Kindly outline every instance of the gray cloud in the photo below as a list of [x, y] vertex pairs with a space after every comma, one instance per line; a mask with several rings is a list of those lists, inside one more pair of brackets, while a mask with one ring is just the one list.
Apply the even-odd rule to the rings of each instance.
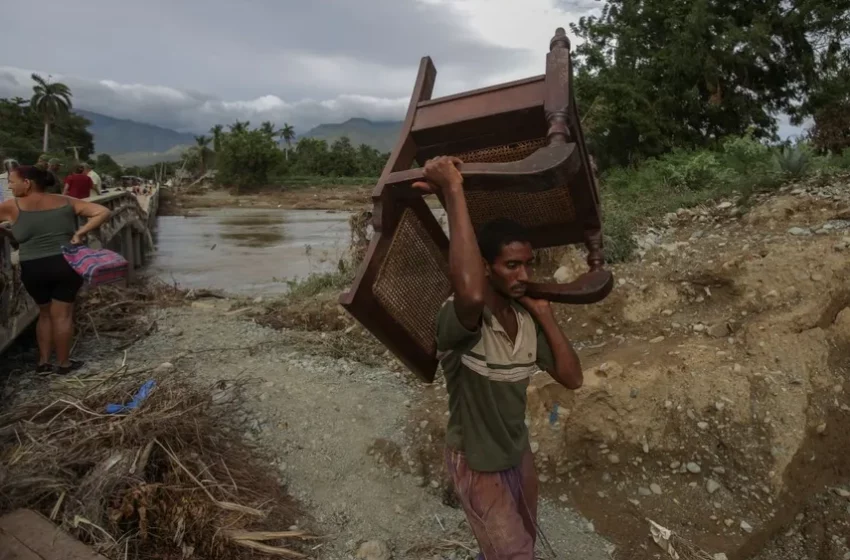
[[[287, 102], [276, 96], [268, 95], [241, 101], [225, 101], [201, 94], [160, 86], [122, 84], [112, 81], [94, 81], [71, 76], [53, 76], [72, 88], [74, 107], [103, 113], [115, 117], [146, 122], [182, 131], [205, 131], [215, 124], [246, 120], [257, 123], [268, 119], [278, 125], [288, 122], [301, 132], [322, 122], [339, 122], [355, 116], [374, 120], [394, 120], [402, 117], [407, 105], [407, 98], [384, 98], [348, 94], [325, 100], [306, 100]], [[0, 67], [0, 97], [29, 97], [31, 90], [30, 71], [16, 68]]]
[[[330, 98], [346, 93], [390, 97], [406, 95], [420, 56], [430, 53], [440, 69], [440, 88], [464, 89], [507, 67], [528, 63], [533, 53], [499, 46], [498, 37], [480, 37], [451, 7], [414, 0], [315, 0], [308, 2], [286, 2], [278, 0], [196, 0], [166, 1], [88, 0], [82, 5], [61, 0], [44, 0], [16, 5], [16, 21], [40, 21], [37, 41], [24, 26], [6, 26], [0, 36], [0, 57], [14, 53], [14, 60], [1, 61], [9, 65], [98, 79], [108, 77], [122, 83], [165, 83], [173, 87], [215, 92], [225, 98], [251, 98], [270, 93], [289, 98]], [[86, 33], [72, 33], [74, 19], [79, 20]]]
[[63, 81], [71, 87], [76, 106], [120, 118], [128, 118], [181, 130], [201, 131], [216, 123], [236, 120], [290, 122], [302, 130], [317, 124], [350, 118], [397, 119], [403, 115], [421, 55], [430, 54], [439, 70], [435, 96], [487, 85], [508, 72], [539, 66], [549, 37], [541, 37], [539, 51], [501, 46], [499, 37], [487, 37], [473, 25], [470, 15], [445, 2], [433, 0], [314, 0], [307, 2], [272, 0], [145, 0], [87, 0], [84, 4], [53, 0], [16, 4], [12, 20], [40, 22], [36, 38], [26, 26], [5, 26], [0, 36], [0, 95], [30, 96], [29, 68]]

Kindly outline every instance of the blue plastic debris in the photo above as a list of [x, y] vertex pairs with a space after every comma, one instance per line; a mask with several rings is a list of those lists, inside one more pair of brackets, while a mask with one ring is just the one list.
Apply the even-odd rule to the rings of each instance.
[[554, 425], [558, 420], [558, 415], [559, 405], [556, 401], [554, 404], [549, 416], [549, 421], [550, 425]]
[[137, 392], [129, 403], [125, 404], [108, 404], [105, 411], [109, 414], [116, 414], [130, 411], [139, 407], [149, 395], [150, 393], [156, 385], [156, 381], [152, 379], [145, 382]]

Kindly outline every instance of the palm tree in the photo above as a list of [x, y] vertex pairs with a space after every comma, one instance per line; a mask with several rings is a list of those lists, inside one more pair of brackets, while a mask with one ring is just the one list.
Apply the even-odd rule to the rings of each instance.
[[272, 122], [268, 121], [264, 121], [260, 126], [259, 130], [270, 137], [274, 137], [277, 133]]
[[213, 135], [213, 148], [216, 153], [220, 152], [221, 146], [221, 139], [223, 131], [223, 125], [217, 124], [211, 128], [209, 132]]
[[202, 175], [206, 174], [206, 163], [208, 151], [208, 146], [210, 142], [210, 138], [205, 135], [201, 135], [199, 136], [195, 136], [195, 140], [198, 148]]
[[63, 83], [46, 80], [34, 72], [31, 77], [35, 83], [33, 87], [33, 95], [30, 102], [30, 107], [42, 117], [44, 123], [43, 152], [47, 152], [50, 128], [50, 123], [63, 114], [67, 114], [72, 106], [70, 89]]
[[229, 125], [231, 132], [236, 133], [246, 132], [250, 124], [250, 121], [237, 121], [233, 124]]
[[291, 142], [295, 137], [294, 127], [288, 123], [284, 123], [284, 126], [277, 132], [279, 136], [283, 139], [287, 146], [285, 153], [286, 158], [288, 161], [288, 153], [291, 148]]

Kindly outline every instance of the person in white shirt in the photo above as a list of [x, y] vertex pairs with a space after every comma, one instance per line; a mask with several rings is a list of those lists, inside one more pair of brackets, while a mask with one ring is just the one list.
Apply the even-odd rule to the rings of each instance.
[[96, 195], [100, 195], [102, 191], [102, 181], [100, 177], [93, 169], [88, 163], [83, 163], [84, 173], [89, 176], [93, 183], [92, 190]]

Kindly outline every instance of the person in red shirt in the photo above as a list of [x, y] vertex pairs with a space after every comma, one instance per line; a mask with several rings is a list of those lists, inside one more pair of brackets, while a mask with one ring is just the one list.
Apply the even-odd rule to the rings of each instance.
[[90, 196], [93, 185], [92, 179], [84, 173], [84, 169], [82, 165], [78, 165], [74, 168], [74, 172], [65, 178], [64, 195], [80, 199], [85, 199]]

